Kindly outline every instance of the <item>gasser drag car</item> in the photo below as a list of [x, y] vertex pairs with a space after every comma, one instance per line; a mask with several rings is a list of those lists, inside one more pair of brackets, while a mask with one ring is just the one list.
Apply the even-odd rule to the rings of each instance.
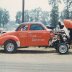
[[[0, 45], [4, 47], [4, 51], [7, 53], [15, 53], [18, 47], [19, 48], [24, 47], [35, 46], [39, 46], [37, 47], [41, 46], [45, 47], [44, 46], [46, 47], [51, 46], [55, 48], [58, 53], [63, 54], [68, 53], [69, 47], [69, 43], [67, 41], [63, 41], [66, 40], [62, 38], [62, 34], [59, 33], [58, 35], [57, 33], [57, 37], [54, 41], [55, 34], [51, 31], [53, 30], [48, 29], [44, 24], [37, 22], [27, 22], [20, 24], [18, 28], [13, 32], [5, 33], [0, 35]], [[65, 22], [66, 28], [67, 26]]]

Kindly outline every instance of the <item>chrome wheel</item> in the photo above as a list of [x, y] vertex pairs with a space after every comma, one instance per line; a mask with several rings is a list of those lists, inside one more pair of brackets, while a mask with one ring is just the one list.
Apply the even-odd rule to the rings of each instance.
[[8, 43], [6, 46], [8, 52], [12, 52], [14, 49], [14, 44], [12, 43]]
[[16, 42], [12, 41], [6, 41], [4, 45], [4, 51], [7, 53], [15, 53], [17, 49], [17, 45]]
[[65, 45], [60, 45], [59, 48], [59, 53], [64, 54], [68, 52], [68, 46], [64, 44]]

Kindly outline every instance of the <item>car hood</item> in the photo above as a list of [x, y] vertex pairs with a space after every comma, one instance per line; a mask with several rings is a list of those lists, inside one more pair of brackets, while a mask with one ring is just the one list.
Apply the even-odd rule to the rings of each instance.
[[0, 35], [0, 37], [10, 35], [15, 35], [16, 30], [15, 32], [14, 30], [13, 32], [9, 32], [3, 33]]

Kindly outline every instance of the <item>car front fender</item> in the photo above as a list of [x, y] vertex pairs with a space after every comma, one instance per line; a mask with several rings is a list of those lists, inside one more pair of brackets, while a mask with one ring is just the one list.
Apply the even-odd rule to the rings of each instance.
[[11, 35], [6, 35], [8, 36], [4, 36], [0, 37], [0, 45], [4, 45], [5, 42], [9, 40], [11, 40], [15, 41], [18, 47], [20, 47], [20, 39], [19, 41], [18, 37]]

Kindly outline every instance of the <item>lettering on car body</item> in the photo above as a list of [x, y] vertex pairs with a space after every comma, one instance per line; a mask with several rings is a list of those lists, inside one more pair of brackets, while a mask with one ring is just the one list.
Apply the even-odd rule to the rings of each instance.
[[44, 39], [42, 39], [32, 38], [32, 41], [44, 41]]

